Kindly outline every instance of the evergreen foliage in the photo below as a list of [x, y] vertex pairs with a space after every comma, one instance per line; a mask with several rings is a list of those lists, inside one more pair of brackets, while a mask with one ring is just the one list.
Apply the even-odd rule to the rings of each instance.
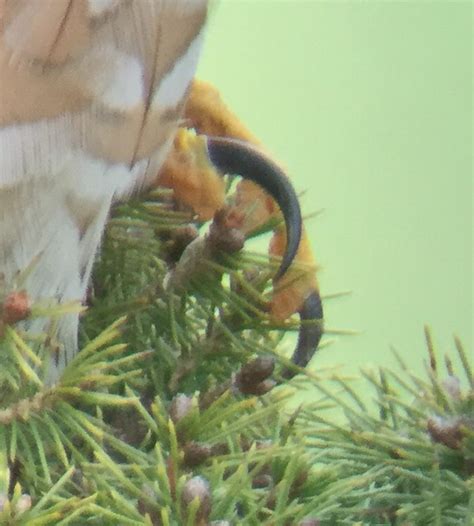
[[[264, 309], [276, 263], [249, 252], [216, 252], [192, 224], [190, 214], [176, 210], [168, 192], [156, 191], [143, 200], [119, 206], [109, 224], [95, 272], [81, 329], [81, 351], [66, 369], [58, 385], [48, 388], [43, 382], [44, 370], [58, 345], [52, 334], [36, 336], [23, 332], [21, 318], [49, 317], [53, 320], [80, 306], [26, 305], [20, 282], [4, 287], [0, 301], [3, 306], [0, 346], [0, 524], [5, 525], [228, 525], [302, 526], [347, 524], [376, 525], [470, 525], [474, 514], [474, 378], [467, 354], [458, 340], [455, 346], [463, 367], [455, 372], [449, 357], [443, 374], [427, 331], [430, 364], [423, 379], [414, 375], [400, 362], [400, 371], [366, 371], [364, 388], [373, 390], [375, 404], [366, 406], [348, 380], [318, 368], [316, 356], [311, 372], [303, 372], [287, 383], [280, 372], [289, 365], [281, 341], [285, 332], [298, 330], [297, 322], [275, 325]], [[320, 396], [296, 409], [290, 402], [294, 391], [308, 388]]]

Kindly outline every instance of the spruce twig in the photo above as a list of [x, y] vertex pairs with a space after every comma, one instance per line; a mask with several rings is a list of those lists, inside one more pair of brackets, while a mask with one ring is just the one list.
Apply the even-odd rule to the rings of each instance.
[[[400, 370], [363, 371], [359, 384], [332, 372], [310, 373], [283, 385], [277, 367], [288, 363], [282, 355], [282, 335], [299, 327], [294, 321], [275, 325], [264, 308], [271, 285], [270, 278], [274, 262], [253, 254], [208, 251], [200, 256], [201, 271], [180, 290], [166, 287], [166, 274], [177, 265], [186, 244], [198, 238], [203, 225], [194, 224], [192, 215], [174, 209], [168, 193], [155, 191], [143, 200], [120, 206], [109, 224], [88, 297], [88, 309], [81, 322], [81, 351], [69, 365], [57, 385], [48, 389], [44, 383], [45, 364], [55, 353], [54, 323], [49, 334], [31, 337], [14, 324], [25, 316], [47, 316], [55, 319], [80, 306], [28, 305], [24, 296], [3, 295], [0, 385], [0, 523], [8, 525], [204, 525], [258, 525], [307, 526], [340, 524], [387, 525], [468, 525], [474, 511], [474, 381], [469, 356], [457, 337], [454, 342], [463, 369], [457, 372], [450, 357], [443, 357], [448, 369], [445, 376], [432, 334], [426, 330], [430, 366], [423, 377], [416, 376], [400, 361]], [[289, 403], [295, 389], [312, 389], [312, 400], [294, 411]], [[361, 390], [373, 392], [373, 404], [362, 401]], [[247, 280], [250, 267], [258, 267]]]

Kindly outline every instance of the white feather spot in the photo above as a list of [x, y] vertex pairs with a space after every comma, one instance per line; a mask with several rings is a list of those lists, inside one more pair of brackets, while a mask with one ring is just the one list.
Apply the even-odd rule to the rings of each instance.
[[111, 164], [106, 161], [91, 157], [82, 151], [75, 151], [69, 159], [68, 163], [63, 166], [61, 176], [70, 188], [69, 192], [79, 205], [74, 212], [77, 217], [81, 217], [81, 208], [87, 203], [95, 204], [102, 201], [107, 200], [130, 191], [143, 176], [146, 166], [146, 161], [138, 163], [131, 168], [123, 163]]
[[83, 84], [83, 89], [94, 97], [97, 103], [103, 106], [104, 110], [115, 113], [125, 112], [142, 103], [144, 89], [142, 64], [133, 56], [108, 46], [97, 46], [79, 63], [74, 65], [69, 72], [70, 79], [79, 85]]
[[181, 101], [184, 94], [194, 76], [200, 54], [204, 35], [202, 30], [195, 38], [189, 46], [186, 51], [176, 62], [173, 68], [163, 79], [153, 97], [152, 105], [157, 106], [161, 108], [174, 107]]
[[142, 102], [143, 94], [143, 80], [141, 64], [135, 58], [122, 53], [115, 53], [119, 56], [112, 57], [116, 65], [111, 78], [104, 79], [105, 88], [101, 95], [101, 103], [105, 106], [113, 110], [125, 110], [134, 107]]

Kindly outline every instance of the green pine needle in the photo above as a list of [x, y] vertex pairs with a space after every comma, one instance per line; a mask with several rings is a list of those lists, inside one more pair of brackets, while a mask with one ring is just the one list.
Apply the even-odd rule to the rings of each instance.
[[[241, 367], [258, 357], [276, 357], [275, 380], [282, 381], [279, 368], [289, 365], [282, 343], [283, 334], [300, 329], [295, 320], [276, 325], [263, 308], [270, 294], [272, 269], [279, 263], [264, 256], [247, 253], [206, 255], [196, 265], [196, 272], [177, 288], [167, 288], [165, 277], [180, 256], [173, 232], [192, 223], [191, 214], [174, 211], [168, 191], [155, 191], [142, 200], [119, 206], [110, 222], [96, 267], [80, 334], [82, 349], [64, 371], [58, 385], [46, 388], [43, 377], [55, 350], [55, 321], [79, 305], [33, 304], [32, 314], [53, 320], [49, 334], [34, 337], [13, 326], [4, 326], [0, 342], [0, 525], [105, 525], [198, 526], [226, 520], [229, 524], [297, 526], [309, 517], [324, 525], [344, 524], [379, 525], [470, 525], [474, 511], [474, 378], [468, 352], [455, 337], [455, 350], [461, 362], [461, 371], [455, 371], [450, 355], [439, 358], [431, 331], [425, 329], [429, 366], [422, 378], [413, 374], [399, 358], [399, 370], [363, 370], [357, 383], [329, 369], [308, 372], [259, 396], [241, 393], [235, 379]], [[291, 395], [303, 388], [312, 398], [295, 410]], [[373, 404], [361, 395], [370, 390]], [[253, 269], [252, 280], [243, 271]], [[440, 369], [444, 360], [447, 375]]]

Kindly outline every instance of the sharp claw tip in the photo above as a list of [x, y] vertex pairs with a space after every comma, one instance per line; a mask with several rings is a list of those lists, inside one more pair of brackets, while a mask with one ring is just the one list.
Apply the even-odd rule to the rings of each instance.
[[[317, 349], [323, 333], [323, 327], [322, 323], [323, 317], [323, 312], [321, 299], [318, 291], [313, 291], [307, 297], [299, 313], [301, 321], [316, 322], [314, 323], [302, 324], [299, 332], [298, 341], [292, 357], [292, 362], [297, 366], [302, 368], [306, 367], [311, 360]], [[284, 379], [290, 379], [297, 374], [296, 369], [286, 369], [283, 373]]]

